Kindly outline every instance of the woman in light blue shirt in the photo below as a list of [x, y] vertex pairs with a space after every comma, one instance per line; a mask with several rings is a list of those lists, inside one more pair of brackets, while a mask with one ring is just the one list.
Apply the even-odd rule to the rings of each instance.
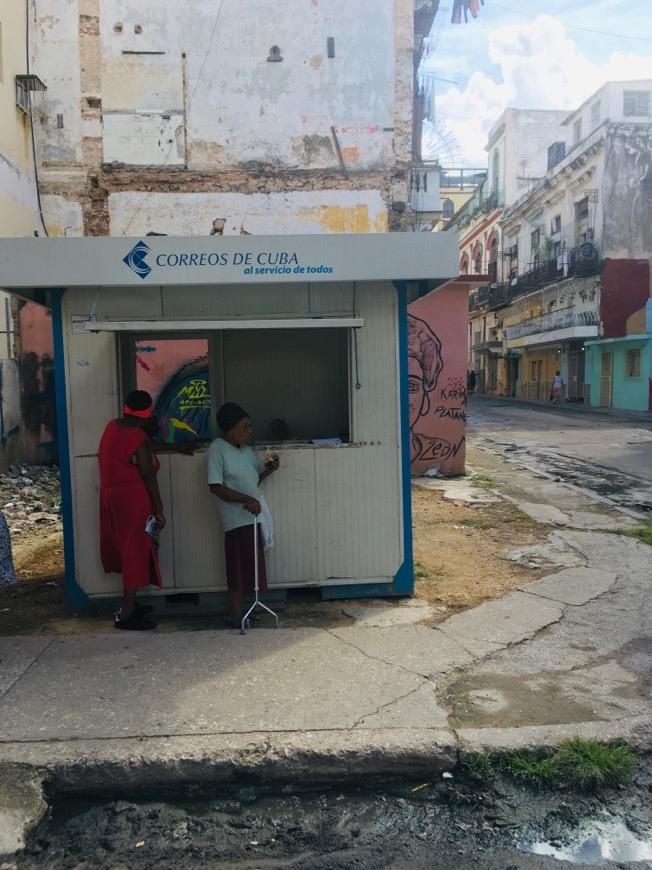
[[[280, 466], [276, 455], [260, 470], [254, 451], [248, 445], [252, 436], [253, 428], [249, 414], [236, 403], [225, 403], [217, 413], [217, 422], [222, 434], [211, 443], [207, 453], [208, 484], [212, 493], [217, 496], [217, 505], [225, 533], [225, 558], [228, 593], [224, 618], [227, 625], [240, 628], [244, 593], [253, 591], [255, 573], [252, 516], [257, 516], [262, 512], [259, 484]], [[256, 529], [258, 537], [258, 579], [260, 592], [268, 591], [261, 526], [259, 522]]]

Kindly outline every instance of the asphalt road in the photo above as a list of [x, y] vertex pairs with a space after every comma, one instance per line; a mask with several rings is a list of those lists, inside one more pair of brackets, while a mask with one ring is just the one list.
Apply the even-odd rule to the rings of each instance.
[[652, 414], [600, 408], [586, 408], [580, 405], [566, 404], [557, 405], [471, 395], [468, 404], [467, 437], [470, 443], [485, 443], [518, 457], [521, 464], [543, 473], [613, 499], [615, 503], [637, 512], [652, 511]]

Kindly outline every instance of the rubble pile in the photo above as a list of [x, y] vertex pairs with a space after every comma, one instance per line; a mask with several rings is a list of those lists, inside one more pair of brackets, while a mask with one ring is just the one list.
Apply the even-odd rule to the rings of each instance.
[[36, 524], [61, 527], [60, 473], [57, 467], [22, 465], [10, 466], [9, 471], [0, 475], [0, 504], [12, 536], [18, 535], [35, 528]]

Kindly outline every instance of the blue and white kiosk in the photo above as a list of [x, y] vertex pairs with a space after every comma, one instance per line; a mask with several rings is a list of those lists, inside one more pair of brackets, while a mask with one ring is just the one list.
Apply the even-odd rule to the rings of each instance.
[[269, 423], [280, 418], [287, 426], [287, 437], [272, 444], [280, 456], [280, 470], [264, 484], [275, 527], [275, 545], [267, 554], [270, 591], [317, 586], [325, 598], [406, 595], [413, 591], [406, 319], [409, 296], [434, 290], [458, 274], [457, 237], [453, 234], [407, 234], [203, 237], [0, 239], [0, 284], [5, 290], [51, 307], [54, 331], [67, 597], [71, 608], [120, 595], [120, 577], [103, 573], [98, 554], [98, 442], [107, 420], [120, 415], [124, 397], [133, 387], [149, 388], [167, 408], [165, 439], [196, 440], [194, 455], [162, 454], [159, 481], [168, 521], [159, 550], [164, 587], [151, 595], [195, 597], [198, 604], [221, 597], [226, 588], [223, 559], [223, 536], [214, 502], [206, 483], [204, 447], [217, 433], [214, 413], [223, 401], [236, 401], [251, 412], [256, 449], [270, 449]]

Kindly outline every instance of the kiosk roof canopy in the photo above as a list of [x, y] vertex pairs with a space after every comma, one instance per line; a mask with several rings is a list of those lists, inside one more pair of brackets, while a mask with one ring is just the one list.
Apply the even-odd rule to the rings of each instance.
[[217, 237], [156, 237], [10, 238], [0, 239], [0, 279], [3, 289], [25, 295], [25, 290], [94, 286], [119, 287], [256, 284], [402, 280], [407, 281], [448, 279], [458, 275], [458, 236], [453, 233], [387, 233], [389, 234]]

